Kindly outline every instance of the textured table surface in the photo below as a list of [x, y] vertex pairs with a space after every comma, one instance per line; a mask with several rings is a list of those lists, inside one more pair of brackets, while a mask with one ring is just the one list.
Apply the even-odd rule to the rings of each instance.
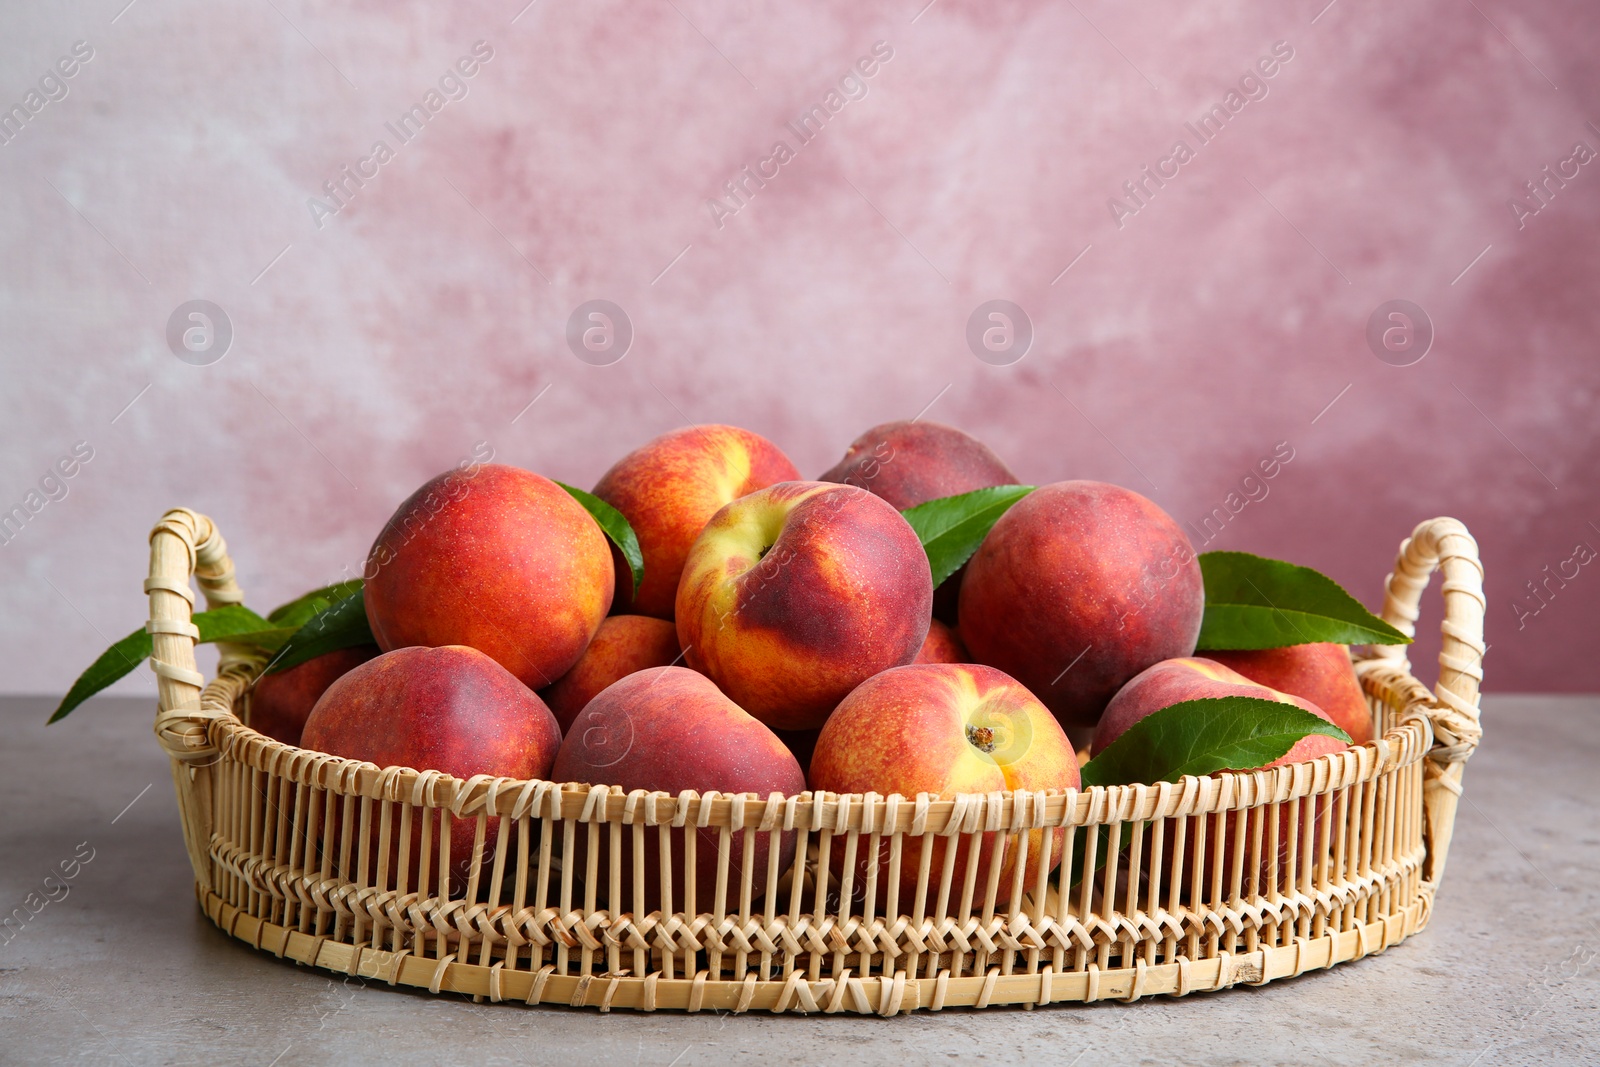
[[226, 938], [195, 906], [167, 765], [150, 732], [153, 705], [130, 699], [98, 699], [47, 731], [48, 700], [0, 699], [0, 909], [19, 907], [63, 861], [83, 858], [65, 896], [0, 935], [0, 1063], [254, 1064], [353, 1063], [673, 1064], [946, 1062], [1099, 1064], [1426, 1063], [1600, 1063], [1600, 832], [1594, 821], [1600, 697], [1491, 697], [1486, 698], [1486, 742], [1471, 764], [1446, 878], [1428, 930], [1382, 955], [1263, 987], [1119, 1004], [876, 1018], [599, 1013], [472, 1003], [462, 998], [341, 985], [338, 978], [273, 959]]

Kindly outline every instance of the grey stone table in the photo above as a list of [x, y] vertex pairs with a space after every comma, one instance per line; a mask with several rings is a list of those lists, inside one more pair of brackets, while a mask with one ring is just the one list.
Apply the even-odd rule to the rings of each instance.
[[[1600, 697], [1491, 697], [1486, 698], [1486, 741], [1470, 765], [1449, 868], [1428, 930], [1381, 955], [1263, 987], [1120, 1004], [917, 1014], [893, 1018], [639, 1014], [481, 1004], [466, 999], [363, 987], [256, 952], [216, 930], [195, 905], [166, 762], [151, 734], [152, 702], [101, 698], [46, 730], [47, 700], [0, 699], [0, 916], [36, 893], [51, 901], [21, 927], [0, 930], [0, 1063], [250, 1064], [445, 1063], [692, 1065], [969, 1062], [988, 1063], [1133, 1064], [1600, 1063], [1600, 836], [1593, 799], [1600, 776]], [[64, 861], [75, 878], [46, 883]]]

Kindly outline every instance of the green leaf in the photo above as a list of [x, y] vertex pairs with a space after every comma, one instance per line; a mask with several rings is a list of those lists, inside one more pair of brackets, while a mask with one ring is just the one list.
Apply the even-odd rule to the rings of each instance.
[[[265, 628], [245, 630], [235, 634], [225, 634], [208, 640], [222, 641], [232, 644], [253, 646], [270, 653], [275, 652], [297, 631], [295, 627], [275, 627], [269, 626]], [[202, 638], [202, 643], [209, 639]]]
[[268, 652], [276, 651], [294, 632], [295, 627], [277, 626], [242, 605], [226, 605], [194, 614], [192, 620], [199, 631], [198, 643], [222, 642], [237, 645], [248, 645], [258, 647]]
[[89, 698], [130, 673], [151, 654], [153, 647], [152, 636], [142, 628], [113, 644], [85, 671], [78, 678], [47, 721], [53, 723], [60, 720]]
[[1335, 582], [1313, 569], [1241, 552], [1208, 552], [1198, 556], [1204, 580], [1205, 606], [1198, 650], [1256, 650], [1319, 642], [1347, 644], [1408, 644], [1412, 640], [1370, 612]]
[[363, 596], [359, 591], [328, 606], [315, 614], [287, 639], [267, 667], [265, 673], [275, 673], [287, 670], [318, 656], [341, 649], [376, 643], [366, 616]]
[[[141, 628], [113, 644], [79, 677], [47, 721], [54, 724], [88, 699], [130, 673], [153, 653], [153, 637]], [[273, 627], [270, 622], [242, 605], [226, 605], [192, 615], [201, 643], [218, 642], [255, 645], [271, 651], [293, 632]]]
[[607, 536], [622, 554], [629, 567], [632, 578], [634, 594], [638, 591], [644, 575], [644, 562], [637, 536], [628, 521], [621, 512], [591, 493], [558, 481], [557, 483], [588, 511]]
[[903, 511], [903, 515], [916, 533], [928, 556], [935, 589], [970, 559], [995, 523], [1010, 507], [1036, 487], [1020, 485], [1006, 485], [986, 488], [962, 494], [928, 501]]
[[355, 578], [316, 589], [280, 606], [269, 613], [267, 619], [281, 627], [296, 629], [302, 626], [323, 609], [362, 591], [363, 579]]
[[362, 579], [356, 578], [314, 590], [276, 608], [257, 626], [227, 638], [231, 643], [255, 645], [269, 652], [277, 652], [307, 623], [325, 609], [362, 591], [363, 585]]
[[1229, 696], [1183, 701], [1143, 717], [1080, 769], [1083, 786], [1175, 782], [1186, 775], [1204, 775], [1230, 769], [1243, 770], [1261, 767], [1283, 756], [1299, 739], [1311, 734], [1323, 734], [1349, 743], [1351, 739], [1340, 727], [1295, 705], [1255, 697]]

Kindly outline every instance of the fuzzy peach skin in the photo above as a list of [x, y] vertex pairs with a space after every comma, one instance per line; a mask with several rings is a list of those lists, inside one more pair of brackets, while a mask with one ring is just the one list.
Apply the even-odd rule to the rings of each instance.
[[[679, 666], [638, 671], [614, 683], [591, 700], [573, 723], [551, 770], [555, 781], [616, 785], [625, 790], [752, 794], [764, 800], [770, 794], [796, 795], [806, 788], [801, 766], [774, 733], [742, 710], [703, 675]], [[694, 832], [696, 854], [692, 869], [685, 860], [685, 830], [671, 831], [670, 900], [663, 898], [658, 833], [651, 830], [644, 853], [643, 893], [633, 893], [633, 848], [623, 849], [620, 876], [623, 898], [609, 901], [609, 849], [597, 857], [598, 907], [641, 914], [657, 909], [705, 912], [714, 908], [720, 831], [709, 827]], [[743, 830], [730, 834], [730, 869], [723, 909], [738, 905], [745, 852]], [[771, 834], [754, 834], [753, 897], [765, 895]], [[782, 876], [794, 857], [794, 832], [781, 833], [777, 868]], [[587, 861], [585, 835], [578, 834], [575, 870], [584, 871]], [[686, 878], [691, 871], [695, 877], [692, 894]]]
[[1373, 738], [1373, 716], [1350, 659], [1348, 646], [1332, 643], [1313, 643], [1274, 649], [1239, 651], [1208, 651], [1206, 656], [1263, 685], [1304, 698], [1319, 707], [1338, 725], [1351, 735], [1353, 743], [1362, 745]]
[[676, 629], [671, 621], [640, 615], [613, 615], [605, 619], [578, 663], [553, 684], [539, 692], [551, 709], [564, 732], [591, 699], [614, 682], [639, 670], [670, 665], [680, 658]]
[[298, 746], [306, 720], [318, 699], [335, 680], [351, 669], [376, 656], [380, 650], [370, 644], [334, 651], [315, 657], [287, 670], [261, 676], [251, 687], [249, 725], [260, 733], [287, 744]]
[[937, 423], [921, 421], [896, 421], [873, 427], [859, 436], [849, 447], [841, 460], [820, 477], [820, 481], [845, 483], [867, 489], [901, 510], [935, 499], [997, 485], [1016, 484], [1018, 479], [986, 445], [958, 429]]
[[[898, 793], [910, 799], [926, 792], [947, 798], [956, 794], [1070, 789], [1079, 787], [1079, 766], [1072, 745], [1050, 711], [1020, 683], [994, 668], [972, 664], [926, 664], [890, 669], [863, 682], [836, 708], [819, 735], [809, 771], [812, 789], [840, 793]], [[968, 878], [975, 876], [974, 900], [983, 900], [990, 883], [997, 886], [997, 900], [1003, 908], [1016, 892], [1033, 892], [1044, 850], [1046, 830], [1027, 831], [1027, 864], [1018, 869], [1019, 835], [983, 834], [975, 872], [969, 872], [970, 846], [957, 850], [950, 907], [956, 907]], [[890, 885], [889, 841], [881, 842], [877, 881], [869, 887], [870, 848], [861, 840], [849, 891], [859, 909], [871, 888], [876, 914], [891, 916], [914, 913], [922, 846], [903, 847], [898, 884]], [[922, 839], [931, 845], [930, 883], [941, 877], [948, 837], [934, 835]], [[839, 837], [834, 844], [831, 866], [836, 876], [845, 874], [845, 841]], [[1050, 870], [1060, 863], [1064, 830], [1051, 830]]]
[[[437, 770], [464, 780], [482, 773], [518, 779], [546, 778], [561, 741], [559, 726], [541, 699], [489, 656], [465, 645], [436, 647], [411, 647], [388, 652], [350, 670], [328, 687], [311, 712], [302, 735], [302, 747], [375, 764]], [[476, 818], [452, 821], [450, 846], [452, 890], [460, 895], [471, 872]], [[420, 871], [437, 868], [440, 819], [434, 815], [427, 869], [419, 865], [423, 819], [414, 819], [406, 873], [409, 888], [416, 890]], [[487, 826], [484, 862], [492, 859], [498, 833], [498, 820], [490, 819]], [[398, 872], [399, 834], [396, 821], [388, 868], [391, 881]], [[366, 876], [375, 877], [377, 846], [373, 846], [374, 865]], [[372, 839], [376, 844], [379, 828], [374, 817]]]
[[636, 595], [626, 565], [617, 553], [617, 610], [672, 619], [679, 580], [688, 552], [708, 520], [722, 507], [740, 497], [779, 482], [799, 479], [799, 473], [782, 451], [764, 437], [738, 427], [712, 424], [688, 427], [661, 435], [621, 459], [604, 474], [592, 492], [625, 515], [637, 535], [644, 559], [644, 578]]
[[935, 618], [931, 622], [927, 637], [913, 662], [918, 664], [929, 663], [962, 663], [969, 662], [969, 657], [957, 633], [954, 629]]
[[[1187, 700], [1231, 696], [1243, 696], [1289, 703], [1331, 722], [1331, 717], [1310, 701], [1256, 683], [1212, 659], [1192, 657], [1167, 660], [1143, 671], [1117, 693], [1097, 726], [1090, 752], [1096, 756], [1136, 722], [1154, 712]], [[1215, 903], [1228, 898], [1234, 892], [1229, 861], [1237, 833], [1235, 817], [1231, 814], [1207, 819], [1205, 848], [1199, 859], [1197, 881], [1202, 895]], [[1305, 861], [1294, 838], [1297, 821], [1286, 804], [1279, 815], [1277, 862], [1274, 866], [1267, 849], [1269, 827], [1263, 827], [1261, 860], [1253, 878], [1257, 891], [1266, 892], [1275, 876], [1281, 888], [1286, 875], [1300, 876]], [[1348, 748], [1345, 742], [1322, 734], [1309, 734], [1297, 741], [1283, 756], [1262, 766], [1270, 768], [1312, 759]], [[1186, 819], [1187, 850], [1179, 889], [1192, 889], [1196, 882], [1196, 845], [1203, 816]], [[1330, 801], [1325, 797], [1317, 800], [1313, 817], [1313, 843], [1317, 840]], [[1176, 820], [1167, 820], [1163, 855], [1174, 856]], [[1239, 890], [1246, 893], [1251, 891], [1252, 875], [1248, 858], [1241, 868]], [[1247, 818], [1253, 823], [1246, 828], [1246, 849], [1265, 808], [1255, 808]], [[1223, 864], [1215, 864], [1215, 841], [1219, 829], [1223, 835]], [[1301, 800], [1299, 819], [1310, 813], [1307, 801]], [[1169, 868], [1163, 870], [1163, 880], [1170, 878]]]
[[[882, 497], [901, 511], [930, 500], [999, 485], [1017, 484], [1018, 479], [986, 445], [962, 431], [946, 425], [923, 421], [895, 421], [876, 426], [863, 433], [850, 445], [842, 459], [818, 480], [856, 485]], [[959, 591], [966, 571], [963, 566], [935, 590], [934, 617], [952, 623], [957, 619]]]
[[1092, 727], [1115, 692], [1138, 672], [1162, 660], [1193, 653], [1203, 614], [1203, 582], [1196, 557], [1182, 529], [1156, 504], [1129, 489], [1093, 481], [1066, 481], [1043, 486], [1019, 501], [1000, 518], [969, 562], [959, 604], [960, 634], [972, 658], [1010, 673], [1041, 698], [1067, 728]]
[[532, 689], [546, 686], [566, 673], [579, 659], [610, 607], [615, 576], [608, 541], [588, 512], [554, 481], [515, 467], [491, 464], [454, 470], [431, 480], [400, 506], [376, 540], [368, 557], [364, 592], [366, 613], [378, 645], [386, 651], [411, 646], [467, 645], [485, 652]]
[[784, 482], [741, 498], [716, 512], [690, 551], [677, 595], [677, 629], [687, 665], [710, 676], [737, 704], [774, 729], [801, 730], [821, 726], [834, 706], [860, 682], [883, 670], [910, 663], [917, 656], [929, 629], [932, 588], [928, 559], [909, 523], [886, 501], [854, 486], [817, 482]]

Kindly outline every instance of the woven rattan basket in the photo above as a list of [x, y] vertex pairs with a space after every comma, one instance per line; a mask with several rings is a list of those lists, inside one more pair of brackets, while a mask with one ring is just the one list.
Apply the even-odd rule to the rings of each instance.
[[[208, 685], [195, 667], [192, 577], [212, 607], [242, 600], [223, 539], [207, 517], [177, 508], [153, 530], [148, 594], [160, 699], [155, 731], [170, 760], [200, 907], [222, 930], [260, 950], [363, 980], [521, 1002], [609, 1008], [894, 1014], [919, 1009], [1122, 999], [1260, 984], [1381, 951], [1425, 926], [1446, 860], [1465, 762], [1478, 742], [1484, 599], [1477, 545], [1460, 522], [1442, 517], [1417, 526], [1387, 580], [1383, 618], [1410, 635], [1431, 572], [1443, 571], [1444, 620], [1439, 683], [1432, 693], [1412, 675], [1402, 646], [1381, 647], [1355, 660], [1382, 739], [1333, 755], [1276, 769], [1061, 793], [1000, 793], [942, 798], [807, 793], [790, 797], [625, 793], [608, 787], [448, 775], [346, 760], [281, 744], [248, 728], [249, 684], [263, 666], [259, 654], [222, 645], [218, 677]], [[956, 849], [973, 856], [989, 835], [1011, 835], [1013, 848], [1047, 849], [1093, 873], [1064, 892], [1042, 872], [1032, 885], [969, 862], [965, 879], [952, 879]], [[709, 901], [709, 912], [673, 911], [671, 881], [645, 886], [645, 852], [688, 861], [681, 899]], [[794, 862], [781, 871], [775, 846], [763, 871], [752, 863], [758, 835], [795, 835]], [[465, 880], [449, 878], [450, 839], [467, 834], [482, 861]], [[716, 849], [716, 891], [694, 887], [695, 849]], [[859, 849], [892, 867], [879, 900], [875, 867], [853, 879]], [[927, 891], [903, 909], [898, 874], [909, 864]], [[845, 862], [829, 862], [842, 837]]]

